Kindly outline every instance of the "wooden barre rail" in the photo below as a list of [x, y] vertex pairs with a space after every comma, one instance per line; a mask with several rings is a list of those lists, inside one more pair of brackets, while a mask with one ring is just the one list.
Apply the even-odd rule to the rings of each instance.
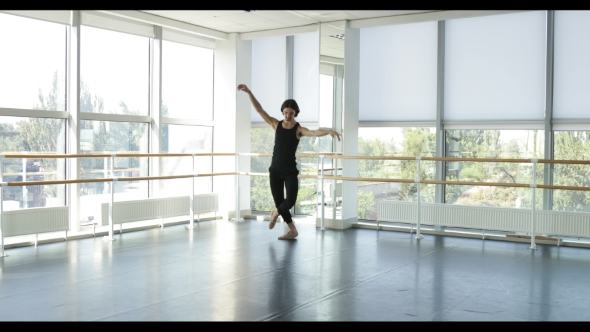
[[[160, 153], [156, 154], [144, 153], [133, 153], [126, 152], [122, 153], [79, 154], [4, 154], [4, 158], [50, 159], [63, 158], [103, 158], [112, 156], [119, 157], [184, 157], [193, 156], [193, 153]], [[402, 156], [345, 156], [338, 153], [326, 153], [315, 154], [296, 154], [296, 157], [303, 158], [317, 158], [321, 155], [325, 155], [325, 159], [341, 159], [364, 160], [398, 160], [417, 161], [416, 157]], [[424, 161], [452, 161], [475, 162], [495, 162], [518, 163], [532, 163], [533, 159], [485, 158], [469, 158], [447, 157], [420, 157]], [[540, 164], [569, 164], [590, 165], [590, 161], [582, 160], [563, 160], [537, 159], [536, 162]], [[195, 153], [194, 156], [198, 157], [207, 156], [235, 156], [237, 153]], [[239, 156], [245, 156], [272, 157], [272, 154], [254, 153], [238, 153]]]
[[[495, 162], [518, 163], [532, 163], [532, 159], [527, 159], [519, 158], [521, 159], [498, 158], [469, 158], [447, 157], [421, 157], [421, 161], [453, 161], [476, 162]], [[345, 159], [368, 160], [398, 160], [417, 161], [416, 157], [398, 156], [347, 156], [336, 154], [331, 155], [326, 153], [320, 153], [326, 156], [325, 159]], [[561, 160], [541, 159], [537, 159], [537, 163], [560, 164], [581, 164], [590, 165], [590, 161], [582, 160]], [[239, 155], [257, 156], [266, 157], [272, 157], [272, 154], [244, 153], [240, 153]], [[308, 158], [313, 157], [317, 158], [320, 154], [316, 155], [304, 154], [297, 154], [296, 157], [303, 157]]]
[[[213, 173], [191, 174], [164, 176], [121, 177], [116, 177], [117, 181], [164, 180], [196, 177], [207, 177], [233, 175], [262, 176], [269, 176], [269, 173], [243, 172], [226, 172], [222, 173]], [[15, 182], [8, 182], [5, 186], [25, 186], [48, 185], [84, 183], [113, 182], [113, 178], [98, 178], [96, 179], [56, 180], [35, 181]], [[489, 186], [508, 187], [531, 188], [531, 184], [515, 183], [475, 182], [467, 181], [452, 181], [430, 180], [420, 180], [421, 184], [467, 185], [476, 186]], [[346, 177], [325, 175], [323, 179], [328, 180], [357, 181], [368, 182], [416, 183], [416, 181], [412, 179], [371, 178]], [[590, 191], [590, 187], [584, 187], [566, 186], [537, 184], [535, 188], [542, 189], [573, 190]], [[318, 179], [320, 177], [316, 175], [299, 174], [298, 178]]]
[[[458, 185], [487, 186], [510, 187], [531, 188], [531, 184], [515, 183], [506, 183], [484, 182], [458, 181], [421, 180], [420, 181], [421, 184], [435, 184]], [[334, 180], [353, 181], [376, 182], [410, 183], [415, 183], [415, 180], [411, 179], [401, 179], [379, 178], [359, 178], [351, 177], [333, 176], [325, 175], [323, 180]], [[590, 187], [558, 186], [560, 185], [547, 185], [537, 184], [537, 189], [548, 189], [571, 190], [575, 190], [590, 191]], [[269, 173], [261, 173], [241, 172], [240, 175], [261, 176], [269, 176]], [[313, 175], [299, 175], [298, 178], [308, 178], [317, 179], [320, 177]]]
[[[87, 179], [65, 180], [56, 180], [36, 181], [14, 182], [10, 182], [6, 183], [6, 186], [25, 186], [48, 185], [64, 184], [85, 183], [108, 182], [113, 182], [114, 178], [98, 178], [94, 179]], [[232, 175], [236, 175], [236, 172], [228, 172], [224, 173], [210, 173], [196, 174], [196, 176], [192, 174], [177, 175], [167, 176], [157, 176], [135, 177], [116, 177], [117, 181], [128, 181], [151, 180], [156, 180], [177, 179], [184, 178], [216, 176]]]
[[[5, 154], [3, 158], [25, 158], [30, 159], [34, 158], [39, 159], [72, 158], [98, 158], [111, 157], [115, 154], [115, 157], [170, 157], [193, 156], [193, 153], [160, 153], [156, 154], [144, 153], [133, 153], [125, 152], [123, 153], [111, 153], [89, 154]], [[235, 153], [194, 153], [195, 157], [208, 156], [235, 156]]]

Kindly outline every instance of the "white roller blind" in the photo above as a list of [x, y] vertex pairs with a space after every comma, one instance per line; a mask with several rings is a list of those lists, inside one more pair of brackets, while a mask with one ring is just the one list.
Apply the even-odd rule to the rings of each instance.
[[166, 28], [162, 28], [162, 39], [175, 42], [180, 43], [211, 49], [215, 49], [215, 40], [208, 38], [202, 37], [195, 35], [172, 29]]
[[2, 10], [0, 13], [10, 14], [24, 17], [37, 19], [55, 23], [59, 23], [69, 25], [71, 18], [71, 10]]
[[[286, 89], [286, 36], [279, 36], [252, 40], [252, 83], [251, 90], [265, 111], [271, 116], [281, 120], [282, 116], [280, 108], [285, 99]], [[263, 120], [253, 107], [251, 109], [251, 122], [263, 122]]]
[[293, 73], [293, 97], [296, 101], [299, 107], [301, 112], [296, 119], [298, 122], [317, 123], [319, 116], [319, 87], [320, 39], [319, 32], [299, 34], [294, 36]]
[[590, 119], [590, 15], [590, 11], [555, 11], [554, 57], [554, 91], [553, 118], [583, 118]]
[[154, 38], [154, 30], [153, 25], [145, 23], [130, 20], [120, 17], [96, 11], [82, 11], [81, 16], [81, 23], [88, 26], [137, 35]]
[[546, 30], [546, 12], [542, 11], [529, 12], [460, 19], [446, 21], [445, 68], [445, 101], [444, 118], [448, 120], [509, 120], [544, 119], [545, 104]]
[[359, 120], [366, 121], [436, 120], [437, 70], [437, 22], [427, 22], [410, 24], [364, 28], [360, 29], [360, 69]]

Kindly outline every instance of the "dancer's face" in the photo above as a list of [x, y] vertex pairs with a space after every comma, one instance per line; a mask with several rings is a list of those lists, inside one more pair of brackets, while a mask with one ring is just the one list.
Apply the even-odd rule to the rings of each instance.
[[284, 110], [283, 108], [283, 113], [285, 121], [290, 122], [294, 120], [296, 112], [291, 108], [285, 108]]

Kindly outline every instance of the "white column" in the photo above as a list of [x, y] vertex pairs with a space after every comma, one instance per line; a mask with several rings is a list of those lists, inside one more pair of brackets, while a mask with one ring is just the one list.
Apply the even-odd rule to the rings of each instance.
[[[161, 117], [162, 71], [162, 27], [158, 26], [154, 26], [154, 38], [152, 42], [150, 62], [150, 74], [151, 88], [150, 113], [152, 119], [150, 135], [150, 153], [161, 153]], [[160, 163], [161, 157], [151, 157], [149, 160], [149, 176], [160, 176]], [[155, 197], [159, 191], [159, 181], [149, 181], [149, 197]]]
[[[249, 85], [251, 81], [251, 41], [241, 41], [236, 33], [230, 33], [227, 40], [216, 40], [216, 47], [214, 74], [215, 78], [214, 87], [215, 94], [214, 99], [214, 144], [213, 149], [214, 153], [229, 152], [241, 153], [250, 152], [250, 102], [246, 94], [237, 90], [237, 85], [241, 83]], [[213, 177], [213, 190], [219, 194], [219, 207], [224, 219], [231, 219], [235, 214], [235, 178], [231, 176]], [[240, 215], [250, 214], [250, 185], [249, 178], [242, 176], [240, 180]], [[233, 172], [235, 168], [235, 159], [231, 157], [213, 157], [213, 172]], [[250, 166], [249, 157], [240, 157], [240, 171], [247, 171]]]
[[[71, 25], [67, 37], [67, 68], [68, 72], [67, 89], [68, 93], [67, 106], [67, 110], [69, 114], [66, 152], [68, 154], [80, 154], [80, 130], [79, 126], [80, 100], [80, 33], [81, 13], [78, 9], [71, 12]], [[79, 208], [80, 184], [68, 184], [67, 187], [67, 204], [69, 207], [69, 230], [75, 232], [80, 230], [80, 213]], [[75, 158], [70, 158], [66, 159], [67, 169], [66, 179], [79, 179], [79, 159]]]
[[[345, 32], [345, 62], [344, 107], [342, 118], [342, 151], [344, 155], [358, 155], [358, 139], [359, 105], [360, 57], [360, 30], [357, 28], [350, 28], [350, 22], [347, 22], [347, 26]], [[341, 225], [335, 225], [335, 228], [349, 228], [353, 224], [358, 222], [357, 211], [357, 199], [358, 183], [354, 181], [343, 181], [342, 188], [342, 216]], [[342, 162], [343, 167], [342, 176], [347, 177], [358, 177], [358, 160], [351, 160], [347, 159]]]

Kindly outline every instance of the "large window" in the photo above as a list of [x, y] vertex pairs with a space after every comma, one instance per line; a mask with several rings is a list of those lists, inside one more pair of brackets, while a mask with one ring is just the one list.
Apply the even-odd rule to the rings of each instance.
[[[436, 143], [435, 128], [431, 127], [360, 127], [359, 132], [358, 156], [434, 156]], [[417, 197], [417, 189], [416, 184], [401, 183], [359, 182], [358, 187], [358, 202], [357, 206], [359, 219], [376, 220], [377, 203], [382, 200], [416, 201]], [[359, 177], [370, 178], [416, 179], [417, 175], [417, 161], [375, 160], [359, 160], [358, 167]], [[421, 179], [435, 179], [435, 163], [430, 161], [421, 161]], [[434, 185], [421, 185], [421, 197], [423, 202], [434, 202]]]
[[[80, 125], [80, 148], [82, 153], [104, 153], [113, 154], [129, 152], [148, 153], [148, 123], [138, 123], [103, 121], [93, 121], [81, 120]], [[111, 173], [111, 157], [105, 158], [80, 158], [80, 178], [132, 177], [148, 175], [148, 157], [115, 157], [114, 174]], [[112, 182], [98, 182], [80, 184], [81, 192], [80, 204], [82, 212], [91, 211], [100, 203], [110, 201], [110, 197]], [[118, 181], [114, 183], [115, 193], [115, 199], [119, 201], [146, 198], [148, 197], [148, 181]]]
[[0, 54], [0, 107], [24, 109], [35, 109], [53, 111], [65, 111], [65, 104], [66, 26], [60, 24], [47, 22], [4, 14], [0, 14], [0, 40], [2, 44], [2, 50]]
[[[540, 130], [469, 130], [458, 129], [446, 131], [446, 157], [473, 158], [542, 158], [544, 149], [544, 132]], [[515, 183], [532, 184], [532, 163], [481, 162], [446, 162], [446, 169], [447, 180], [451, 181]], [[519, 208], [531, 208], [532, 200], [532, 189], [524, 188], [460, 185], [446, 185], [445, 202], [455, 204]], [[539, 164], [537, 168], [537, 183], [543, 184], [543, 165]], [[537, 197], [542, 198], [542, 190], [537, 188]], [[537, 198], [537, 207], [542, 208], [542, 200]]]
[[[590, 160], [590, 131], [556, 131], [554, 138], [554, 158], [568, 160]], [[590, 186], [590, 165], [562, 164], [554, 164], [553, 180], [555, 185], [586, 187]], [[554, 190], [553, 199], [553, 209], [564, 211], [577, 211], [590, 212], [590, 193], [586, 191], [562, 190]]]
[[[177, 125], [164, 124], [162, 130], [162, 153], [211, 153], [213, 144], [212, 140], [213, 134], [213, 127]], [[161, 175], [168, 175], [199, 174], [212, 173], [212, 157], [201, 156], [195, 158], [195, 164], [193, 169], [192, 157], [169, 157], [161, 158]], [[161, 180], [158, 195], [165, 197], [183, 195], [189, 195], [191, 186], [189, 179], [173, 179], [171, 180]], [[212, 189], [212, 177], [197, 177], [195, 180], [195, 194], [209, 193]]]
[[166, 117], [194, 119], [199, 120], [213, 120], [213, 50], [167, 41], [163, 41], [162, 56], [162, 96], [163, 102], [162, 116]]
[[[65, 152], [65, 119], [0, 117], [0, 150], [4, 153], [19, 153], [24, 152], [46, 154], [61, 154]], [[25, 158], [21, 159], [5, 158], [3, 162], [2, 174], [4, 182], [36, 181], [49, 180], [61, 180], [65, 178], [65, 159], [41, 158]], [[65, 185], [37, 185], [39, 186], [9, 187], [3, 188], [3, 194], [4, 208], [8, 210], [23, 208], [61, 206], [65, 205]]]
[[149, 102], [149, 38], [85, 26], [81, 26], [81, 62], [80, 66], [81, 86], [81, 112], [102, 113], [132, 115], [147, 115]]

